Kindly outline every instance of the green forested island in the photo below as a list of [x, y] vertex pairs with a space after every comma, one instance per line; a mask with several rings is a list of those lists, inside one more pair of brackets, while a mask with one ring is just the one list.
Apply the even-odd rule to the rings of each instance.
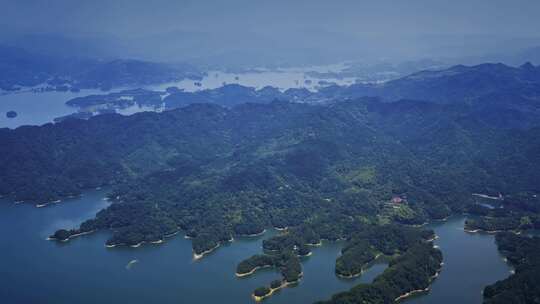
[[0, 304], [490, 304], [540, 304], [540, 0], [415, 0], [411, 1], [325, 0], [92, 0], [0, 0], [0, 227], [3, 233], [0, 254]]
[[[391, 101], [375, 98], [345, 98], [318, 104], [277, 101], [262, 103], [244, 103], [229, 107], [213, 104], [195, 104], [162, 113], [141, 113], [129, 116], [105, 114], [85, 120], [71, 119], [38, 127], [21, 127], [15, 130], [0, 129], [0, 193], [17, 201], [28, 201], [41, 204], [78, 195], [85, 189], [109, 185], [113, 187], [108, 197], [112, 204], [76, 228], [58, 230], [50, 238], [65, 241], [71, 237], [99, 230], [111, 231], [107, 246], [137, 246], [146, 242], [158, 242], [182, 230], [191, 238], [194, 255], [197, 259], [237, 236], [259, 234], [268, 228], [288, 229], [263, 243], [263, 252], [240, 263], [236, 275], [248, 275], [259, 267], [274, 267], [282, 273], [281, 285], [298, 282], [302, 276], [300, 259], [310, 254], [310, 247], [324, 240], [347, 240], [341, 256], [336, 261], [335, 274], [346, 277], [357, 276], [367, 264], [382, 255], [391, 260], [388, 269], [371, 284], [359, 286], [333, 297], [328, 303], [357, 303], [369, 298], [376, 303], [389, 303], [410, 293], [426, 289], [441, 266], [441, 253], [429, 241], [435, 235], [416, 226], [457, 213], [466, 212], [475, 216], [465, 225], [468, 230], [514, 230], [538, 227], [538, 199], [540, 172], [540, 128], [535, 105], [526, 109], [513, 103], [505, 107], [501, 100], [492, 105], [476, 95], [473, 101], [437, 102], [406, 99]], [[491, 196], [504, 193], [502, 208], [487, 207], [477, 202], [473, 192]], [[279, 286], [277, 281], [254, 291], [254, 296], [263, 297]], [[538, 88], [525, 81], [526, 87], [511, 92], [533, 96]], [[443, 74], [412, 78], [412, 82], [440, 80]], [[500, 88], [486, 85], [486, 94]], [[480, 74], [492, 71], [480, 66]], [[509, 71], [523, 75], [522, 69]]]
[[11, 110], [11, 111], [6, 112], [6, 117], [9, 118], [14, 118], [18, 116], [18, 113], [15, 111]]
[[433, 248], [431, 244], [425, 243], [417, 243], [409, 248], [405, 253], [392, 260], [388, 268], [370, 284], [361, 284], [354, 287], [350, 291], [336, 294], [330, 300], [318, 303], [321, 304], [339, 304], [366, 303], [392, 303], [405, 298], [415, 293], [427, 291], [431, 282], [437, 275], [441, 268], [442, 257], [441, 252], [437, 249]]
[[[536, 189], [537, 164], [528, 162], [540, 144], [536, 129], [523, 130], [503, 129], [477, 122], [467, 106], [448, 106], [416, 101], [383, 103], [369, 99], [318, 106], [281, 102], [266, 104], [247, 104], [228, 109], [216, 105], [198, 104], [163, 113], [144, 113], [126, 117], [118, 115], [102, 115], [86, 121], [72, 120], [57, 124], [0, 131], [3, 158], [1, 191], [19, 200], [51, 201], [78, 194], [82, 189], [112, 184], [117, 185], [109, 197], [116, 202], [72, 234], [113, 227], [113, 235], [108, 244], [134, 245], [144, 241], [156, 241], [181, 229], [193, 238], [195, 252], [200, 253], [237, 234], [259, 233], [266, 227], [295, 227], [314, 216], [357, 216], [358, 220], [376, 223], [422, 224], [430, 219], [441, 219], [456, 211], [463, 211], [473, 201], [470, 192], [514, 192], [525, 187]], [[402, 203], [391, 203], [394, 195], [406, 196]], [[523, 151], [530, 151], [530, 158], [523, 158]]]
[[[427, 267], [424, 273], [413, 273], [418, 284], [407, 282], [408, 278], [392, 277], [397, 287], [393, 299], [421, 288], [427, 288], [431, 279], [427, 280], [421, 279], [434, 276], [441, 266], [442, 258], [441, 252], [433, 247], [430, 242], [435, 238], [434, 232], [400, 225], [371, 225], [349, 219], [339, 220], [335, 217], [327, 222], [316, 220], [312, 222], [303, 224], [284, 233], [264, 241], [263, 246], [264, 254], [255, 255], [241, 262], [237, 268], [237, 276], [243, 276], [252, 274], [258, 269], [264, 267], [275, 267], [280, 269], [283, 277], [279, 288], [299, 281], [302, 275], [301, 268], [298, 258], [310, 254], [309, 246], [318, 245], [322, 239], [346, 239], [347, 243], [342, 250], [342, 254], [336, 261], [335, 274], [344, 277], [353, 277], [361, 274], [363, 269], [380, 255], [390, 256], [390, 264], [388, 272], [401, 271], [411, 260], [412, 256], [417, 256], [416, 251], [424, 253], [422, 264], [418, 262], [410, 267]], [[254, 296], [260, 298], [270, 295], [276, 283], [271, 281], [269, 288], [264, 286], [254, 291]], [[344, 303], [340, 298], [352, 298], [356, 304], [361, 296], [352, 291], [350, 294], [342, 294], [332, 299], [332, 303]], [[325, 229], [331, 222], [336, 228], [330, 232]], [[392, 297], [392, 293], [385, 289], [386, 297]], [[261, 296], [262, 291], [267, 291]]]

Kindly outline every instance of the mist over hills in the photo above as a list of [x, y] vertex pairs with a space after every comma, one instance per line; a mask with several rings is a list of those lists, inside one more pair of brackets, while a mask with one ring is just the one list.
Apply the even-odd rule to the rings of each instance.
[[203, 73], [193, 66], [186, 64], [166, 64], [128, 59], [114, 59], [110, 60], [94, 59], [90, 57], [49, 55], [33, 51], [32, 52], [19, 48], [0, 45], [0, 89], [8, 91], [18, 90], [22, 87], [31, 87], [43, 85], [52, 90], [78, 90], [86, 88], [100, 88], [104, 90], [108, 90], [113, 87], [132, 86], [138, 86], [175, 81], [187, 78], [196, 80], [201, 78]]
[[308, 30], [304, 32], [284, 33], [278, 37], [253, 32], [241, 33], [228, 32], [224, 33], [197, 31], [180, 31], [166, 32], [133, 38], [96, 34], [77, 36], [66, 36], [54, 33], [48, 34], [0, 35], [0, 44], [26, 49], [37, 55], [44, 55], [65, 58], [85, 58], [106, 60], [121, 59], [136, 59], [146, 61], [174, 63], [189, 63], [201, 68], [224, 69], [321, 65], [347, 61], [356, 62], [388, 62], [397, 63], [429, 59], [442, 61], [449, 65], [458, 64], [472, 65], [488, 62], [500, 62], [512, 65], [517, 65], [529, 61], [535, 64], [540, 64], [538, 47], [540, 38], [528, 38], [520, 39], [481, 35], [464, 37], [448, 35], [438, 36], [431, 35], [419, 37], [406, 35], [386, 41], [378, 37], [358, 37], [343, 33]]
[[[182, 1], [160, 0], [154, 3], [121, 0], [113, 2], [101, 0], [78, 5], [66, 0], [54, 0], [46, 5], [34, 0], [27, 0], [21, 3], [4, 3], [3, 25], [0, 30], [0, 43], [31, 49], [50, 54], [131, 59], [164, 62], [185, 62], [215, 66], [242, 67], [333, 63], [347, 60], [364, 61], [390, 60], [396, 62], [424, 59], [456, 59], [451, 64], [477, 64], [485, 62], [499, 62], [506, 55], [540, 45], [537, 29], [539, 25], [535, 14], [540, 8], [535, 1], [520, 0], [511, 4], [503, 0], [473, 2], [461, 0], [452, 4], [440, 1], [415, 0], [404, 3], [389, 1], [363, 1], [345, 0], [335, 3], [324, 1], [260, 1], [234, 0], [225, 2], [213, 0], [201, 1]], [[520, 58], [519, 62], [534, 61], [530, 58]]]
[[[128, 117], [105, 114], [86, 121], [68, 119], [61, 123], [39, 127], [22, 127], [15, 130], [3, 129], [0, 138], [5, 144], [3, 168], [4, 194], [14, 194], [20, 199], [38, 199], [44, 195], [51, 200], [70, 194], [77, 193], [83, 188], [99, 186], [103, 183], [120, 182], [117, 178], [131, 176], [138, 177], [157, 170], [163, 170], [171, 166], [169, 156], [190, 154], [189, 160], [204, 155], [227, 156], [260, 157], [240, 147], [262, 145], [244, 141], [261, 140], [272, 150], [276, 148], [269, 142], [298, 145], [297, 139], [284, 139], [294, 133], [290, 128], [302, 127], [298, 132], [309, 147], [326, 151], [308, 158], [312, 161], [323, 158], [319, 174], [326, 172], [329, 159], [348, 158], [349, 152], [337, 155], [323, 148], [327, 144], [341, 146], [350, 140], [343, 129], [359, 124], [358, 128], [378, 138], [387, 138], [390, 142], [369, 143], [375, 149], [380, 144], [410, 142], [416, 153], [444, 153], [434, 157], [438, 161], [456, 158], [454, 146], [465, 149], [463, 156], [489, 149], [480, 157], [486, 157], [492, 152], [503, 153], [505, 144], [524, 144], [519, 150], [535, 150], [533, 138], [540, 121], [539, 101], [540, 81], [539, 68], [529, 64], [516, 68], [498, 64], [485, 64], [471, 67], [459, 66], [439, 71], [425, 71], [379, 85], [354, 85], [347, 87], [330, 86], [317, 92], [297, 90], [280, 91], [270, 88], [260, 90], [234, 85], [212, 90], [191, 93], [170, 91], [164, 102], [182, 108], [160, 114], [143, 113]], [[21, 168], [12, 166], [17, 158], [29, 159], [34, 152], [46, 171], [35, 175], [39, 167], [29, 167], [22, 171], [30, 175], [20, 180]], [[80, 165], [91, 166], [94, 172], [90, 180], [80, 175], [81, 181], [64, 179]], [[67, 173], [63, 168], [74, 157], [62, 148], [65, 135], [79, 142], [73, 146], [78, 156]], [[316, 134], [324, 134], [326, 144], [312, 146], [311, 140], [304, 137], [313, 127]], [[484, 168], [477, 172], [490, 172], [491, 177], [483, 179], [489, 183], [507, 167], [493, 164], [493, 169]], [[527, 174], [530, 178], [515, 178], [514, 183], [522, 184], [536, 179], [533, 171], [520, 170], [509, 175]], [[500, 176], [499, 186], [481, 186], [477, 191], [492, 191], [504, 188], [508, 180]], [[457, 159], [446, 165], [459, 167], [468, 164], [473, 168], [475, 160]], [[521, 161], [534, 159], [534, 153], [522, 159], [517, 155], [496, 157], [497, 161], [511, 161], [512, 157]], [[135, 132], [138, 136], [116, 131], [118, 128]], [[34, 142], [50, 142], [46, 146], [34, 147]], [[87, 151], [93, 147], [100, 147], [100, 153]], [[65, 155], [58, 159], [49, 159], [53, 155]], [[80, 161], [83, 155], [90, 157], [87, 161]], [[130, 174], [121, 174], [127, 167]], [[63, 150], [61, 154], [49, 150]], [[350, 121], [345, 126], [340, 120]], [[503, 138], [514, 138], [509, 143]], [[312, 121], [312, 115], [321, 125]], [[85, 146], [88, 141], [97, 144]], [[282, 155], [276, 151], [269, 154]], [[459, 193], [470, 193], [471, 189]]]
[[[487, 120], [498, 121], [501, 127], [514, 128], [527, 127], [538, 122], [540, 111], [540, 67], [527, 63], [517, 68], [501, 64], [483, 64], [475, 66], [458, 65], [447, 69], [423, 71], [380, 84], [353, 84], [349, 86], [341, 86], [333, 85], [322, 87], [315, 91], [299, 88], [288, 89], [284, 91], [269, 86], [259, 89], [232, 84], [218, 88], [189, 92], [169, 87], [166, 92], [136, 91], [125, 91], [106, 95], [81, 97], [68, 101], [69, 105], [83, 109], [87, 107], [101, 106], [113, 109], [131, 104], [121, 96], [131, 96], [140, 100], [142, 104], [158, 106], [163, 105], [165, 109], [173, 109], [196, 103], [212, 103], [230, 107], [244, 103], [267, 103], [276, 100], [313, 104], [326, 104], [361, 98], [368, 96], [377, 98], [385, 102], [401, 100], [419, 100], [442, 104], [456, 104], [468, 106]], [[155, 95], [164, 97], [155, 99]]]
[[[306, 303], [349, 304], [358, 303], [393, 304], [420, 292], [429, 303], [537, 304], [540, 297], [540, 237], [540, 177], [540, 1], [530, 0], [412, 0], [408, 1], [324, 0], [166, 0], [144, 1], [0, 0], [0, 115], [0, 177], [0, 226], [6, 233], [5, 247], [0, 252], [7, 275], [0, 277], [0, 302], [30, 303], [46, 299], [59, 303], [84, 302], [243, 303], [250, 300], [261, 301], [281, 288], [300, 288], [278, 293], [276, 303]], [[268, 266], [274, 270], [248, 282], [243, 279]], [[71, 248], [44, 240], [66, 242], [81, 236]], [[168, 241], [172, 243], [136, 253], [137, 247], [157, 245]], [[367, 283], [366, 268], [381, 270]], [[170, 239], [181, 232], [187, 240]], [[234, 256], [229, 251], [241, 237]], [[320, 259], [333, 261], [325, 269]], [[320, 283], [313, 285], [310, 277], [317, 276]], [[178, 247], [188, 252], [178, 256]]]

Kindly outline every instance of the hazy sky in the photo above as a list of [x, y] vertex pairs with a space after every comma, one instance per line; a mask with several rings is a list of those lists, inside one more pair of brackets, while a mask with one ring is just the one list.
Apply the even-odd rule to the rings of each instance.
[[337, 0], [98, 0], [0, 0], [0, 37], [9, 42], [14, 34], [62, 34], [79, 40], [76, 47], [50, 38], [38, 40], [25, 38], [10, 44], [33, 49], [82, 54], [101, 54], [166, 61], [198, 60], [202, 62], [243, 62], [250, 58], [263, 63], [268, 61], [333, 60], [368, 58], [395, 58], [460, 57], [499, 52], [508, 53], [540, 44], [540, 0]]
[[140, 35], [173, 30], [193, 30], [217, 32], [228, 31], [242, 32], [247, 31], [290, 31], [310, 29], [353, 34], [403, 35], [408, 34], [498, 34], [516, 36], [538, 35], [540, 27], [540, 0], [395, 0], [391, 1], [337, 0], [147, 0], [1, 0], [0, 21], [14, 30], [58, 32], [62, 33], [101, 32], [117, 35]]

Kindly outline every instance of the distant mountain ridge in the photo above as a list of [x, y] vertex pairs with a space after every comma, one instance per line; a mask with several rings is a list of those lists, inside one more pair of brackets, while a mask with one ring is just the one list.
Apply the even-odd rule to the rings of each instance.
[[[231, 84], [218, 88], [192, 92], [188, 92], [175, 88], [169, 88], [163, 99], [156, 100], [161, 107], [162, 102], [166, 109], [174, 109], [196, 103], [212, 103], [230, 107], [247, 102], [258, 103], [266, 103], [276, 100], [314, 104], [325, 104], [367, 97], [375, 97], [387, 102], [402, 100], [421, 100], [441, 104], [464, 104], [472, 107], [477, 115], [483, 116], [485, 120], [500, 120], [500, 127], [507, 123], [509, 128], [526, 127], [539, 121], [540, 113], [540, 67], [527, 63], [519, 67], [512, 67], [501, 64], [485, 64], [474, 66], [466, 66], [460, 65], [437, 71], [423, 71], [381, 84], [356, 84], [349, 86], [340, 86], [334, 85], [320, 88], [316, 93], [303, 88], [294, 88], [283, 91], [273, 87], [257, 89], [236, 84]], [[114, 100], [108, 95], [89, 98], [78, 98], [68, 102], [72, 106], [84, 107], [90, 102], [94, 105], [101, 102], [108, 107], [120, 107], [126, 104], [125, 100]], [[145, 105], [151, 104], [145, 101]]]
[[[14, 200], [45, 204], [80, 194], [86, 189], [109, 185], [111, 205], [73, 229], [59, 229], [50, 238], [63, 241], [98, 230], [111, 231], [106, 244], [111, 247], [123, 245], [138, 246], [146, 242], [159, 242], [182, 229], [191, 239], [195, 259], [199, 258], [238, 236], [258, 234], [270, 227], [288, 228], [288, 232], [263, 242], [264, 249], [279, 248], [286, 255], [270, 261], [289, 282], [298, 280], [302, 272], [298, 256], [309, 254], [308, 244], [317, 244], [322, 238], [332, 240], [345, 239], [350, 246], [358, 234], [371, 226], [387, 237], [372, 237], [393, 255], [389, 268], [370, 285], [361, 285], [333, 297], [328, 303], [357, 303], [377, 295], [377, 303], [392, 303], [404, 292], [426, 288], [442, 264], [440, 253], [429, 243], [405, 247], [407, 252], [396, 251], [393, 243], [408, 238], [392, 231], [406, 231], [405, 225], [417, 225], [479, 208], [471, 193], [499, 194], [512, 198], [518, 193], [540, 193], [540, 149], [537, 68], [531, 65], [513, 68], [502, 65], [484, 65], [473, 67], [460, 66], [437, 72], [424, 72], [380, 85], [331, 86], [315, 92], [297, 88], [282, 92], [272, 87], [258, 90], [237, 85], [193, 93], [170, 89], [165, 99], [151, 91], [139, 90], [108, 95], [109, 99], [124, 102], [123, 93], [173, 104], [178, 108], [160, 113], [146, 112], [128, 116], [105, 114], [85, 120], [67, 119], [59, 123], [0, 130], [0, 194]], [[518, 213], [512, 208], [498, 208], [494, 211], [509, 217], [501, 219], [540, 228], [540, 216], [536, 213]], [[362, 265], [343, 266], [345, 262], [366, 260], [361, 254], [370, 244], [356, 243], [357, 255], [344, 250], [336, 263], [336, 271], [349, 271]], [[521, 282], [523, 277], [518, 277], [486, 289], [489, 297], [504, 293], [514, 281]], [[83, 104], [94, 104], [100, 97], [77, 99]], [[406, 200], [399, 203], [391, 201], [397, 196]], [[427, 97], [417, 101], [410, 96]], [[274, 99], [287, 97], [288, 102]], [[526, 219], [515, 215], [526, 214]]]
[[109, 60], [105, 61], [96, 59], [81, 58], [76, 56], [68, 57], [53, 56], [31, 52], [23, 49], [0, 45], [0, 89], [9, 91], [16, 90], [20, 87], [32, 87], [45, 84], [47, 90], [76, 90], [86, 88], [98, 88], [107, 90], [113, 87], [130, 86], [137, 86], [176, 81], [186, 78], [195, 79], [200, 79], [204, 74], [191, 65], [183, 64], [177, 64], [173, 65], [126, 59]]
[[374, 90], [379, 96], [392, 100], [406, 98], [428, 100], [440, 103], [447, 103], [463, 101], [473, 103], [488, 95], [503, 92], [522, 93], [540, 92], [540, 69], [528, 63], [516, 68], [501, 64], [483, 64], [469, 67], [460, 65], [439, 71], [426, 71], [415, 73], [409, 76], [377, 86], [369, 86], [365, 88]]

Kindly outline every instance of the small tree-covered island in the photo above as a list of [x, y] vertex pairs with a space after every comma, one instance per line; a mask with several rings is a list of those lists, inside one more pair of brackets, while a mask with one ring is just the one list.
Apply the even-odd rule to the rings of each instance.
[[9, 118], [16, 118], [18, 115], [19, 114], [15, 111], [11, 110], [11, 111], [6, 112], [6, 117]]
[[[249, 279], [261, 268], [273, 268], [282, 276], [252, 291], [251, 296], [258, 301], [268, 298], [278, 289], [303, 284], [302, 260], [311, 258], [312, 248], [325, 242], [342, 241], [341, 255], [335, 260], [335, 275], [346, 279], [359, 276], [378, 259], [389, 261], [386, 270], [369, 284], [361, 284], [323, 300], [319, 303], [393, 303], [418, 293], [426, 292], [443, 267], [443, 253], [432, 243], [437, 236], [423, 224], [457, 214], [468, 214], [465, 231], [497, 233], [497, 245], [516, 269], [515, 275], [484, 289], [485, 303], [505, 303], [503, 299], [514, 297], [528, 304], [539, 296], [536, 256], [538, 239], [524, 236], [528, 229], [539, 228], [540, 156], [540, 105], [537, 100], [540, 77], [540, 67], [513, 68], [497, 65], [483, 65], [474, 67], [455, 67], [441, 72], [424, 72], [376, 86], [358, 85], [334, 88], [323, 102], [312, 103], [277, 100], [235, 104], [229, 107], [210, 103], [195, 103], [160, 113], [145, 112], [127, 116], [112, 114], [97, 115], [87, 120], [67, 119], [55, 124], [0, 130], [0, 194], [14, 199], [43, 205], [81, 194], [84, 189], [109, 186], [109, 206], [74, 228], [65, 227], [53, 233], [48, 239], [62, 241], [97, 231], [109, 231], [106, 247], [126, 246], [137, 247], [147, 243], [160, 243], [180, 232], [191, 239], [194, 259], [199, 259], [238, 237], [261, 235], [268, 229], [278, 228], [279, 234], [265, 239], [260, 253], [247, 257], [236, 266], [236, 277]], [[502, 93], [520, 99], [519, 103], [491, 97]], [[479, 80], [483, 79], [483, 90], [470, 91], [471, 85]], [[376, 93], [384, 98], [357, 97]], [[434, 90], [426, 97], [424, 87]]]

